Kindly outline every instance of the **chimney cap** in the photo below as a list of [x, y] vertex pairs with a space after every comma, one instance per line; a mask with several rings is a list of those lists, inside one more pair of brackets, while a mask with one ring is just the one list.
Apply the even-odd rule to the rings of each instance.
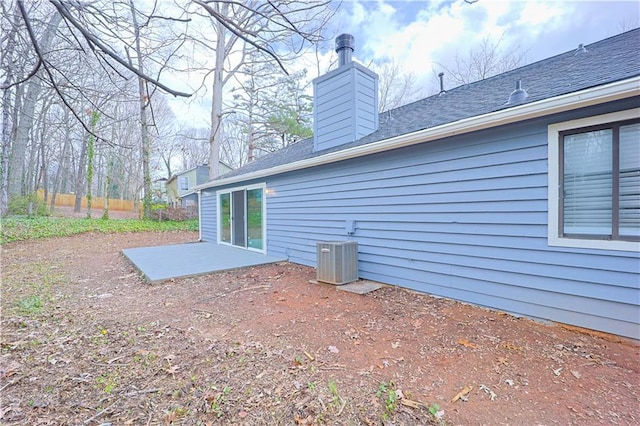
[[335, 42], [335, 50], [338, 55], [338, 66], [340, 67], [346, 65], [350, 63], [352, 59], [352, 54], [354, 50], [354, 39], [353, 35], [344, 33], [336, 37]]
[[335, 51], [338, 52], [342, 49], [349, 48], [353, 53], [354, 49], [354, 36], [348, 33], [344, 33], [337, 36], [335, 40]]

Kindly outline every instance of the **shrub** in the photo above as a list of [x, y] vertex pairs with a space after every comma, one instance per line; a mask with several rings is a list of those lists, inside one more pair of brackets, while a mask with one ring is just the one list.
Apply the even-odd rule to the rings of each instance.
[[169, 207], [165, 209], [152, 210], [151, 215], [151, 219], [161, 221], [183, 221], [197, 218], [198, 216], [197, 207]]
[[40, 216], [49, 216], [50, 212], [45, 202], [38, 197], [36, 193], [32, 193], [25, 196], [12, 196], [9, 201], [8, 208], [9, 215], [29, 215], [29, 204], [32, 203], [31, 210], [31, 215]]

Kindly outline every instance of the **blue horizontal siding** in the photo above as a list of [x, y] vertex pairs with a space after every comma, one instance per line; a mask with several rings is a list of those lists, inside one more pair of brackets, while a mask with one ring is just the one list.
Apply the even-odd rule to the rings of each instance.
[[217, 242], [217, 236], [216, 232], [217, 224], [217, 205], [216, 194], [214, 190], [202, 190], [200, 197], [201, 207], [200, 205], [201, 213], [200, 223], [201, 231], [201, 240], [209, 242]]
[[[639, 253], [556, 247], [547, 245], [547, 144], [546, 122], [538, 121], [425, 144], [271, 177], [266, 182], [272, 193], [267, 198], [267, 228], [270, 254], [286, 255], [292, 261], [315, 267], [317, 240], [356, 240], [359, 244], [359, 272], [362, 277], [536, 318], [543, 318], [639, 338], [640, 294], [640, 258]], [[345, 231], [345, 220], [356, 221], [355, 235], [348, 237]]]
[[[315, 266], [317, 240], [356, 240], [359, 245], [359, 272], [362, 277], [531, 317], [547, 319], [640, 338], [640, 254], [635, 252], [554, 247], [549, 247], [547, 241], [547, 122], [540, 120], [494, 129], [270, 177], [265, 180], [270, 193], [266, 196], [268, 253], [287, 256], [293, 262]], [[216, 241], [215, 196], [202, 199], [203, 239]], [[555, 122], [587, 116], [587, 109], [554, 117]], [[355, 235], [348, 236], [345, 230], [346, 220], [355, 221]], [[611, 112], [612, 106], [593, 108], [593, 114]]]

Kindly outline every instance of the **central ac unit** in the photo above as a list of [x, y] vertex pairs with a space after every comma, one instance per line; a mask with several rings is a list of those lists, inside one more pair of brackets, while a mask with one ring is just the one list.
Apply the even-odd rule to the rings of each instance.
[[338, 285], [344, 284], [358, 280], [358, 247], [357, 242], [352, 241], [330, 242], [325, 242], [317, 241], [317, 281]]

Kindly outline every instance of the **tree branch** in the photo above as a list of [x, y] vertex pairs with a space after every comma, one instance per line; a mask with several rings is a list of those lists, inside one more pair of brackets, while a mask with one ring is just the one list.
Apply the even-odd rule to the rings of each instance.
[[123, 59], [109, 48], [99, 39], [88, 31], [72, 16], [59, 0], [49, 0], [51, 4], [55, 7], [65, 20], [72, 24], [84, 37], [89, 43], [95, 45], [103, 52], [120, 64], [141, 78], [159, 87], [169, 93], [175, 96], [186, 97], [190, 97], [192, 94], [187, 93], [174, 90], [145, 74], [136, 68], [130, 65]]
[[57, 85], [53, 76], [47, 65], [34, 33], [30, 20], [24, 7], [23, 0], [18, 0], [17, 3], [21, 14], [24, 20], [29, 37], [31, 40], [37, 55], [42, 63], [42, 65], [50, 79], [51, 82], [54, 89], [62, 101], [65, 105], [88, 133], [98, 139], [99, 137], [89, 129], [84, 121], [79, 117], [74, 109], [67, 101]]
[[13, 87], [23, 83], [31, 78], [35, 75], [42, 65], [42, 59], [38, 56], [37, 60], [38, 59], [36, 64], [31, 72], [25, 77], [19, 81], [17, 81], [8, 85], [0, 85], [0, 89], [4, 90], [9, 89]]
[[262, 46], [251, 40], [239, 31], [235, 29], [233, 24], [228, 21], [225, 17], [221, 15], [207, 4], [200, 0], [192, 0], [197, 4], [203, 7], [206, 11], [226, 28], [238, 37], [253, 46], [257, 49], [266, 53], [270, 56], [275, 60], [286, 75], [289, 75], [286, 69], [281, 61], [274, 52]]

